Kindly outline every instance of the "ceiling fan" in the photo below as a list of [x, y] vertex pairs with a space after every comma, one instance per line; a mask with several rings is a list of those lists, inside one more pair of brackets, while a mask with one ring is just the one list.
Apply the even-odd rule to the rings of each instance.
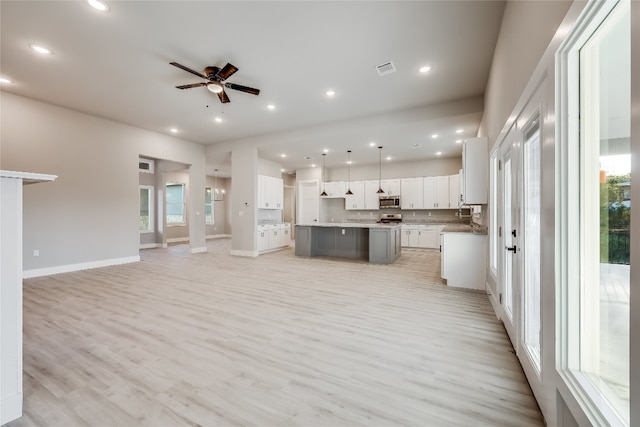
[[206, 80], [205, 82], [176, 86], [179, 89], [186, 89], [203, 86], [206, 86], [209, 91], [217, 94], [222, 103], [226, 103], [231, 102], [223, 88], [232, 89], [251, 94], [258, 95], [261, 90], [233, 83], [225, 82], [228, 78], [238, 71], [238, 68], [228, 62], [222, 69], [214, 66], [208, 66], [204, 69], [204, 73], [200, 73], [176, 62], [172, 62], [169, 64], [175, 66]]

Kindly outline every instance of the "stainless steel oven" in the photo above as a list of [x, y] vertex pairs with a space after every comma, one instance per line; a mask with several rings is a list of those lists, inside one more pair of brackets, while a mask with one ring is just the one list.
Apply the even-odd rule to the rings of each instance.
[[380, 196], [379, 204], [379, 208], [381, 209], [385, 209], [390, 208], [400, 209], [400, 196]]

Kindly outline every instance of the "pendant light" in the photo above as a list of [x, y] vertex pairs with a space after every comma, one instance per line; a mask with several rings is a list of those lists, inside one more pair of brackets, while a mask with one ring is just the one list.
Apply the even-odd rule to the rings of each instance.
[[383, 146], [378, 146], [379, 152], [379, 188], [377, 192], [379, 194], [384, 194], [385, 192], [381, 187], [381, 168], [382, 150]]
[[350, 189], [350, 174], [351, 160], [350, 158], [351, 154], [351, 150], [349, 150], [347, 151], [348, 155], [348, 191], [347, 189], [346, 195], [353, 195], [352, 191]]
[[324, 153], [322, 154], [323, 158], [323, 162], [322, 179], [322, 186], [323, 190], [320, 195], [323, 196], [327, 196], [326, 189], [325, 191], [326, 172], [326, 153]]

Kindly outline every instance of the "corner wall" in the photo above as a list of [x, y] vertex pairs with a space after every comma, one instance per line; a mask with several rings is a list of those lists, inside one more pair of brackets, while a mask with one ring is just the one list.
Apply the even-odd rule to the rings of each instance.
[[[58, 179], [50, 185], [24, 187], [24, 243], [23, 250], [24, 268], [36, 275], [62, 269], [79, 269], [139, 260], [139, 187], [138, 159], [140, 155], [171, 160], [191, 165], [190, 174], [193, 194], [204, 194], [205, 165], [204, 146], [197, 144], [8, 93], [2, 92], [0, 102], [1, 169], [24, 170], [59, 175]], [[205, 247], [204, 216], [189, 216], [191, 224], [191, 246], [197, 248]], [[38, 257], [33, 256], [34, 249], [41, 251]], [[202, 176], [201, 180], [194, 180], [193, 176]]]

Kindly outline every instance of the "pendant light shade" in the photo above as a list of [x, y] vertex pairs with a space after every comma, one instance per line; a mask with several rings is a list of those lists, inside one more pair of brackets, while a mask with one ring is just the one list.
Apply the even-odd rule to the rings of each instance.
[[347, 151], [348, 155], [348, 159], [347, 164], [348, 162], [348, 189], [346, 193], [344, 194], [349, 195], [353, 195], [352, 191], [350, 189], [350, 174], [351, 160], [350, 158], [351, 154], [351, 150], [349, 150]]
[[324, 153], [322, 154], [323, 158], [323, 162], [322, 177], [322, 191], [320, 195], [323, 196], [327, 196], [326, 189], [325, 191], [326, 171], [326, 153]]
[[378, 146], [379, 152], [379, 188], [377, 192], [379, 194], [384, 194], [385, 192], [381, 187], [381, 168], [382, 150], [383, 146]]

